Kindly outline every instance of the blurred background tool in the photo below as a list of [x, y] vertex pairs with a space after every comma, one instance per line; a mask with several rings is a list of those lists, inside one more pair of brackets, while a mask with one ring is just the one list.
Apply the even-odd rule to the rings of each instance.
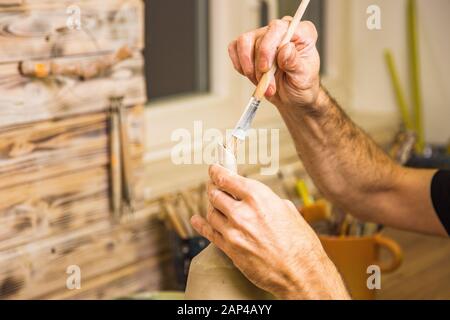
[[119, 114], [118, 110], [120, 103], [119, 101], [122, 97], [110, 97], [109, 124], [109, 142], [110, 168], [110, 181], [111, 185], [110, 190], [110, 199], [113, 215], [116, 221], [119, 221], [122, 214], [123, 199], [122, 188], [122, 179], [121, 146], [119, 118]]
[[303, 202], [304, 206], [310, 206], [314, 204], [314, 200], [310, 194], [305, 182], [305, 180], [301, 179], [299, 180], [298, 180], [296, 185], [296, 189], [299, 195]]
[[167, 217], [178, 236], [183, 240], [188, 239], [188, 231], [185, 229], [185, 225], [180, 218], [177, 212], [172, 203], [172, 202], [171, 198], [167, 197], [162, 200], [162, 205], [165, 210]]
[[417, 0], [408, 0], [407, 5], [408, 42], [409, 50], [410, 81], [412, 93], [412, 97], [413, 115], [414, 123], [418, 139], [417, 144], [418, 153], [422, 153], [425, 145], [425, 143], [423, 113], [423, 102], [420, 72], [420, 54], [418, 28], [417, 7]]
[[175, 272], [176, 285], [176, 289], [182, 291], [185, 289], [190, 266], [192, 259], [208, 246], [209, 242], [208, 240], [200, 236], [195, 232], [190, 223], [190, 217], [194, 214], [200, 214], [205, 217], [207, 212], [201, 212], [200, 207], [200, 198], [195, 201], [191, 193], [193, 189], [188, 189], [176, 193], [175, 195], [167, 196], [161, 200], [161, 206], [165, 209], [166, 215], [162, 217], [170, 222], [170, 226], [169, 233], [173, 264]]
[[397, 102], [397, 106], [404, 126], [407, 131], [415, 131], [415, 126], [412, 122], [410, 114], [410, 109], [406, 100], [406, 96], [405, 95], [404, 90], [401, 84], [396, 64], [391, 50], [385, 50], [385, 60], [388, 67], [389, 73]]
[[121, 164], [121, 169], [122, 191], [123, 195], [124, 203], [129, 212], [134, 212], [135, 208], [135, 203], [134, 205], [135, 198], [133, 190], [134, 179], [133, 175], [132, 160], [130, 152], [131, 146], [129, 137], [126, 106], [123, 103], [123, 98], [116, 100], [117, 104], [116, 108], [118, 113], [118, 118], [120, 138]]

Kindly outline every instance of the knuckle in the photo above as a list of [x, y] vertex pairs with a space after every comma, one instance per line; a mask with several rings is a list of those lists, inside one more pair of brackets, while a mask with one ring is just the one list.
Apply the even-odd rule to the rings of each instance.
[[213, 238], [212, 237], [211, 232], [210, 234], [210, 229], [205, 225], [203, 225], [200, 230], [202, 235], [209, 239]]
[[208, 198], [210, 194], [213, 187], [213, 184], [210, 182], [209, 181], [206, 185], [206, 191], [208, 195]]
[[208, 189], [208, 197], [210, 201], [210, 202], [214, 207], [214, 205], [216, 202], [218, 194], [217, 193], [216, 189], [211, 186], [209, 186]]
[[215, 172], [214, 167], [214, 165], [210, 165], [208, 169], [208, 174], [212, 180], [214, 177], [214, 170]]
[[238, 244], [239, 244], [240, 237], [240, 233], [235, 229], [229, 229], [225, 232], [224, 237], [228, 243], [234, 246]]
[[239, 216], [242, 208], [241, 206], [241, 202], [237, 201], [231, 204], [229, 209], [232, 216]]
[[242, 74], [243, 72], [241, 66], [236, 63], [233, 63], [233, 67], [238, 73]]
[[219, 242], [218, 239], [219, 241], [219, 236], [218, 232], [213, 230], [212, 232], [211, 230], [210, 238], [213, 243], [217, 243]]
[[222, 243], [223, 238], [223, 234], [216, 230], [212, 229], [211, 230], [211, 238], [212, 238], [214, 243], [218, 245]]
[[215, 210], [213, 209], [212, 209], [208, 211], [207, 216], [207, 221], [211, 224], [213, 223], [215, 218], [214, 219], [215, 214]]
[[216, 183], [215, 183], [218, 188], [223, 189], [225, 186], [226, 188], [227, 181], [226, 183], [226, 178], [223, 176], [218, 176], [216, 179]]
[[252, 66], [251, 49], [249, 47], [251, 39], [249, 34], [243, 34], [245, 35], [241, 35], [238, 41], [238, 54], [242, 64], [243, 71], [246, 76], [251, 76], [253, 75]]
[[238, 43], [242, 45], [246, 45], [248, 42], [250, 38], [250, 34], [248, 33], [243, 33], [245, 34], [241, 34], [238, 38]]
[[262, 43], [259, 48], [259, 54], [260, 58], [267, 58], [270, 54], [270, 49], [268, 45], [263, 43]]
[[237, 40], [237, 44], [240, 45], [244, 43], [245, 43], [246, 39], [246, 38], [245, 34], [240, 34], [242, 35], [238, 36]]
[[270, 188], [263, 184], [256, 181], [251, 181], [249, 182], [248, 183], [248, 189], [253, 191], [252, 192], [248, 192], [246, 199], [248, 203], [254, 206], [263, 201], [266, 199], [272, 199], [274, 194], [273, 193]]
[[304, 24], [305, 28], [308, 30], [308, 34], [309, 34], [311, 38], [316, 39], [317, 39], [318, 35], [318, 32], [314, 23], [310, 21], [305, 21]]
[[246, 202], [252, 207], [253, 207], [257, 206], [258, 200], [259, 199], [257, 194], [255, 193], [249, 193], [246, 197]]
[[261, 188], [261, 184], [263, 186], [265, 185], [259, 182], [259, 181], [247, 178], [245, 178], [242, 182], [243, 187], [249, 194], [253, 194], [255, 190], [259, 190]]
[[270, 26], [269, 25], [270, 30], [271, 30], [277, 34], [279, 34], [286, 31], [288, 27], [289, 23], [289, 21], [285, 20], [277, 19], [279, 20], [273, 20]]
[[243, 60], [242, 67], [244, 75], [250, 78], [253, 76], [253, 69], [250, 58], [245, 56], [244, 55]]
[[206, 220], [210, 223], [212, 219], [212, 210], [208, 210], [206, 216]]
[[254, 187], [254, 181], [248, 179], [244, 179], [242, 182], [242, 188], [246, 190], [248, 194], [252, 194], [253, 193], [249, 191]]
[[260, 37], [255, 41], [255, 51], [258, 51], [260, 49], [262, 40], [264, 38]]
[[271, 21], [269, 25], [270, 28], [278, 28], [283, 26], [284, 24], [285, 23], [281, 20], [279, 19], [275, 19]]
[[243, 192], [243, 200], [250, 200], [254, 198], [255, 194], [254, 195], [254, 190], [252, 187], [251, 182], [243, 182], [242, 185], [243, 189], [245, 189], [245, 192]]
[[233, 53], [234, 53], [235, 45], [236, 45], [236, 41], [233, 41], [229, 43], [228, 47], [228, 51], [230, 55]]
[[253, 77], [253, 73], [251, 69], [248, 67], [247, 66], [244, 70], [244, 72], [245, 76], [249, 78]]

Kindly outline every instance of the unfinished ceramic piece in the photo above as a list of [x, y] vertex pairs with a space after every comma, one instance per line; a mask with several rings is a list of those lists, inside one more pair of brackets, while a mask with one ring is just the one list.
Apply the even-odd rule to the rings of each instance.
[[[273, 299], [273, 296], [255, 286], [236, 268], [231, 260], [219, 249], [215, 245], [211, 244], [197, 256], [191, 262], [187, 284], [185, 298], [189, 300], [260, 300]], [[237, 172], [237, 165], [235, 156], [221, 145], [219, 145], [219, 152], [220, 164], [229, 169]]]

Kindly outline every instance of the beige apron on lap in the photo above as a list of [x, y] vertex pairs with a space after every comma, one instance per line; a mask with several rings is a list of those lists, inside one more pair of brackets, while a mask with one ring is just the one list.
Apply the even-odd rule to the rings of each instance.
[[[273, 299], [273, 296], [255, 286], [236, 268], [231, 260], [219, 249], [215, 245], [211, 244], [192, 260], [188, 277], [185, 298], [189, 300], [256, 300]], [[235, 156], [221, 145], [219, 145], [219, 154], [220, 164], [230, 170], [237, 172], [237, 165]]]

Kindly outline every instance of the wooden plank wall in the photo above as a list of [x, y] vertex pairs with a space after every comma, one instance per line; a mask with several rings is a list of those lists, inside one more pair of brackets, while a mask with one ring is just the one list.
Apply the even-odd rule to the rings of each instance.
[[[159, 204], [149, 205], [143, 201], [144, 180], [142, 159], [145, 142], [143, 104], [146, 100], [143, 70], [143, 2], [139, 0], [82, 0], [78, 1], [22, 0], [0, 0], [0, 299], [108, 299], [146, 290], [155, 290], [171, 287], [173, 270], [165, 227], [155, 218], [159, 210]], [[123, 95], [127, 108], [128, 132], [131, 138], [131, 151], [135, 193], [137, 198], [135, 214], [126, 214], [118, 221], [113, 221], [110, 207], [109, 154], [108, 102], [111, 95]], [[24, 62], [50, 62], [68, 66], [72, 65], [87, 66], [106, 59], [124, 45], [132, 50], [132, 57], [121, 62], [89, 79], [63, 75], [54, 75], [43, 78], [30, 77], [22, 74], [19, 67]], [[81, 268], [81, 290], [66, 289], [66, 268], [75, 264]], [[72, 5], [80, 7], [82, 30], [68, 30], [66, 24], [68, 16], [67, 8]]]
[[[125, 60], [98, 77], [85, 81], [68, 77], [53, 77], [49, 79], [39, 79], [22, 76], [19, 71], [19, 62], [0, 64], [0, 127], [45, 120], [51, 118], [73, 116], [89, 112], [96, 112], [104, 110], [108, 103], [108, 96], [113, 95], [125, 95], [125, 105], [131, 105], [145, 102], [145, 81], [143, 73], [143, 59], [142, 55], [138, 50], [131, 59]], [[103, 59], [107, 54], [85, 57], [58, 58], [50, 60], [62, 65], [94, 63]]]
[[[86, 56], [103, 52], [110, 52], [125, 44], [134, 49], [142, 49], [144, 45], [144, 31], [143, 1], [138, 0], [20, 0], [1, 0], [0, 5], [0, 43], [0, 62], [14, 62], [24, 60], [51, 58], [67, 56], [82, 55]], [[68, 29], [68, 18], [78, 18], [67, 10], [74, 6], [78, 7], [80, 11], [81, 30]]]

